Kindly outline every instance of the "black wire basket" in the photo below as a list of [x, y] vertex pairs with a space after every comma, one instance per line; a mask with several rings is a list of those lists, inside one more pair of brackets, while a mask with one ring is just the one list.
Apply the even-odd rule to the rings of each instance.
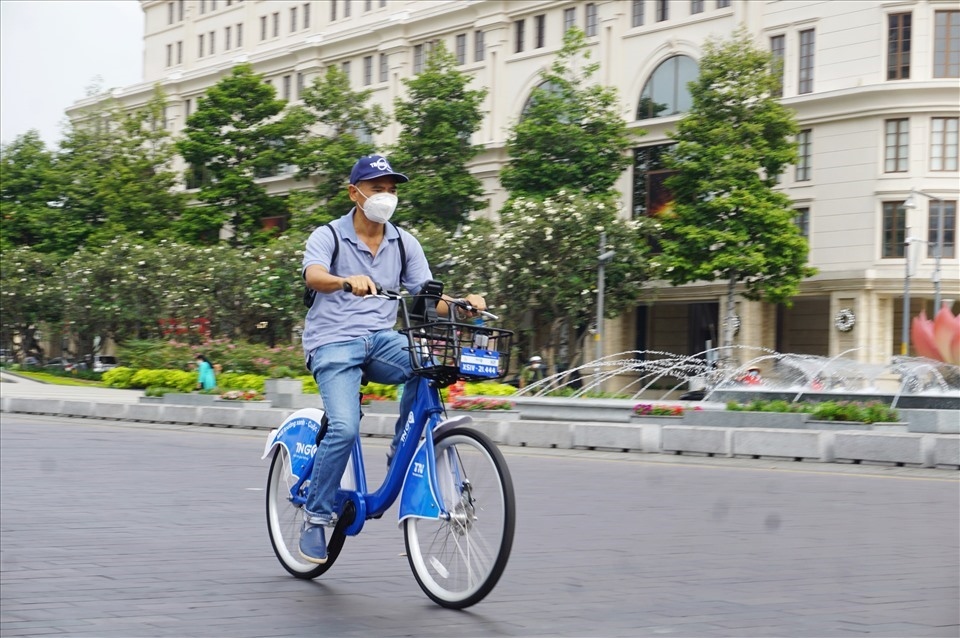
[[439, 387], [445, 387], [459, 380], [470, 381], [490, 381], [503, 378], [508, 371], [513, 332], [474, 323], [438, 320], [408, 327], [399, 331], [408, 337], [411, 364], [415, 374], [433, 379]]

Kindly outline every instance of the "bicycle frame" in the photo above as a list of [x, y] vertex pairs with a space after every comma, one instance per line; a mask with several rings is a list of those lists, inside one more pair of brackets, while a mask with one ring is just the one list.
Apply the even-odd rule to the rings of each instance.
[[[335, 499], [335, 511], [342, 516], [348, 503], [352, 504], [355, 514], [352, 521], [343, 528], [345, 535], [358, 535], [367, 519], [380, 517], [401, 496], [399, 522], [410, 516], [437, 519], [447, 514], [439, 497], [433, 440], [433, 433], [440, 424], [443, 408], [438, 389], [428, 378], [420, 377], [414, 402], [406, 417], [397, 450], [382, 484], [373, 492], [368, 492], [360, 436], [354, 442], [347, 473], [351, 473], [356, 488], [352, 490], [338, 489]], [[303, 506], [305, 502], [302, 486], [312, 473], [316, 449], [315, 438], [319, 428], [319, 409], [310, 408], [296, 412], [290, 416], [282, 427], [272, 432], [265, 449], [264, 458], [277, 446], [285, 447], [291, 462], [291, 469], [297, 480], [291, 488], [290, 500], [295, 505]], [[429, 434], [420, 441], [425, 430]]]

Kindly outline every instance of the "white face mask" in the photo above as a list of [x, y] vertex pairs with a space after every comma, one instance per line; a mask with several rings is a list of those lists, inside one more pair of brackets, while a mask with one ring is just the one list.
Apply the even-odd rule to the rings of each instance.
[[362, 205], [363, 214], [372, 222], [385, 224], [390, 220], [398, 204], [398, 199], [396, 195], [389, 193], [377, 193], [365, 199], [367, 200]]

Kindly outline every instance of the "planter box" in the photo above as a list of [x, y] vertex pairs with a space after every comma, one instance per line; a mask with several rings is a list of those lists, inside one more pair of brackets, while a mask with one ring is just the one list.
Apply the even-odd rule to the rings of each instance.
[[771, 428], [804, 429], [810, 415], [803, 413], [755, 412], [743, 411], [716, 410], [688, 410], [684, 416], [684, 424], [713, 427], [738, 427]]
[[632, 415], [630, 418], [630, 423], [637, 425], [652, 425], [671, 426], [684, 424], [684, 416], [678, 416], [656, 415], [644, 416]]
[[448, 417], [462, 416], [464, 415], [472, 417], [475, 420], [486, 420], [513, 421], [520, 419], [520, 413], [516, 410], [456, 410], [448, 409], [446, 413]]
[[581, 421], [615, 423], [629, 423], [633, 408], [637, 402], [632, 400], [606, 399], [569, 399], [546, 397], [505, 397], [514, 402], [522, 420], [558, 421], [567, 422]]
[[808, 420], [806, 424], [806, 429], [816, 430], [839, 431], [870, 431], [874, 428], [869, 424], [860, 422], [840, 421], [814, 420]]
[[361, 411], [365, 414], [382, 414], [393, 415], [395, 416], [399, 414], [399, 401], [372, 401], [368, 404], [361, 406]]
[[205, 406], [213, 405], [214, 401], [219, 400], [219, 395], [210, 394], [188, 393], [177, 393], [168, 393], [163, 395], [162, 400], [163, 404], [176, 405]]
[[246, 407], [253, 408], [269, 408], [273, 406], [270, 401], [230, 400], [217, 398], [212, 403], [218, 407], [237, 407], [242, 408]]
[[264, 394], [276, 394], [293, 395], [302, 394], [303, 384], [301, 380], [288, 378], [282, 378], [278, 379], [266, 379], [264, 382]]

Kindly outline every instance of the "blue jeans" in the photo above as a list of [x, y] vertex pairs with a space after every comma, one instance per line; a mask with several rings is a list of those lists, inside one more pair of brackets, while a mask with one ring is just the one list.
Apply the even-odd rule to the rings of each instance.
[[417, 379], [412, 373], [410, 362], [407, 337], [392, 330], [384, 330], [351, 341], [328, 344], [317, 348], [310, 354], [311, 371], [318, 385], [328, 420], [328, 429], [317, 450], [305, 507], [306, 514], [310, 523], [327, 524], [332, 522], [335, 495], [352, 450], [352, 445], [359, 435], [360, 408], [359, 393], [362, 374], [369, 381], [387, 384], [406, 383], [400, 405], [400, 415], [396, 431], [400, 431], [399, 424], [409, 411], [416, 393]]

